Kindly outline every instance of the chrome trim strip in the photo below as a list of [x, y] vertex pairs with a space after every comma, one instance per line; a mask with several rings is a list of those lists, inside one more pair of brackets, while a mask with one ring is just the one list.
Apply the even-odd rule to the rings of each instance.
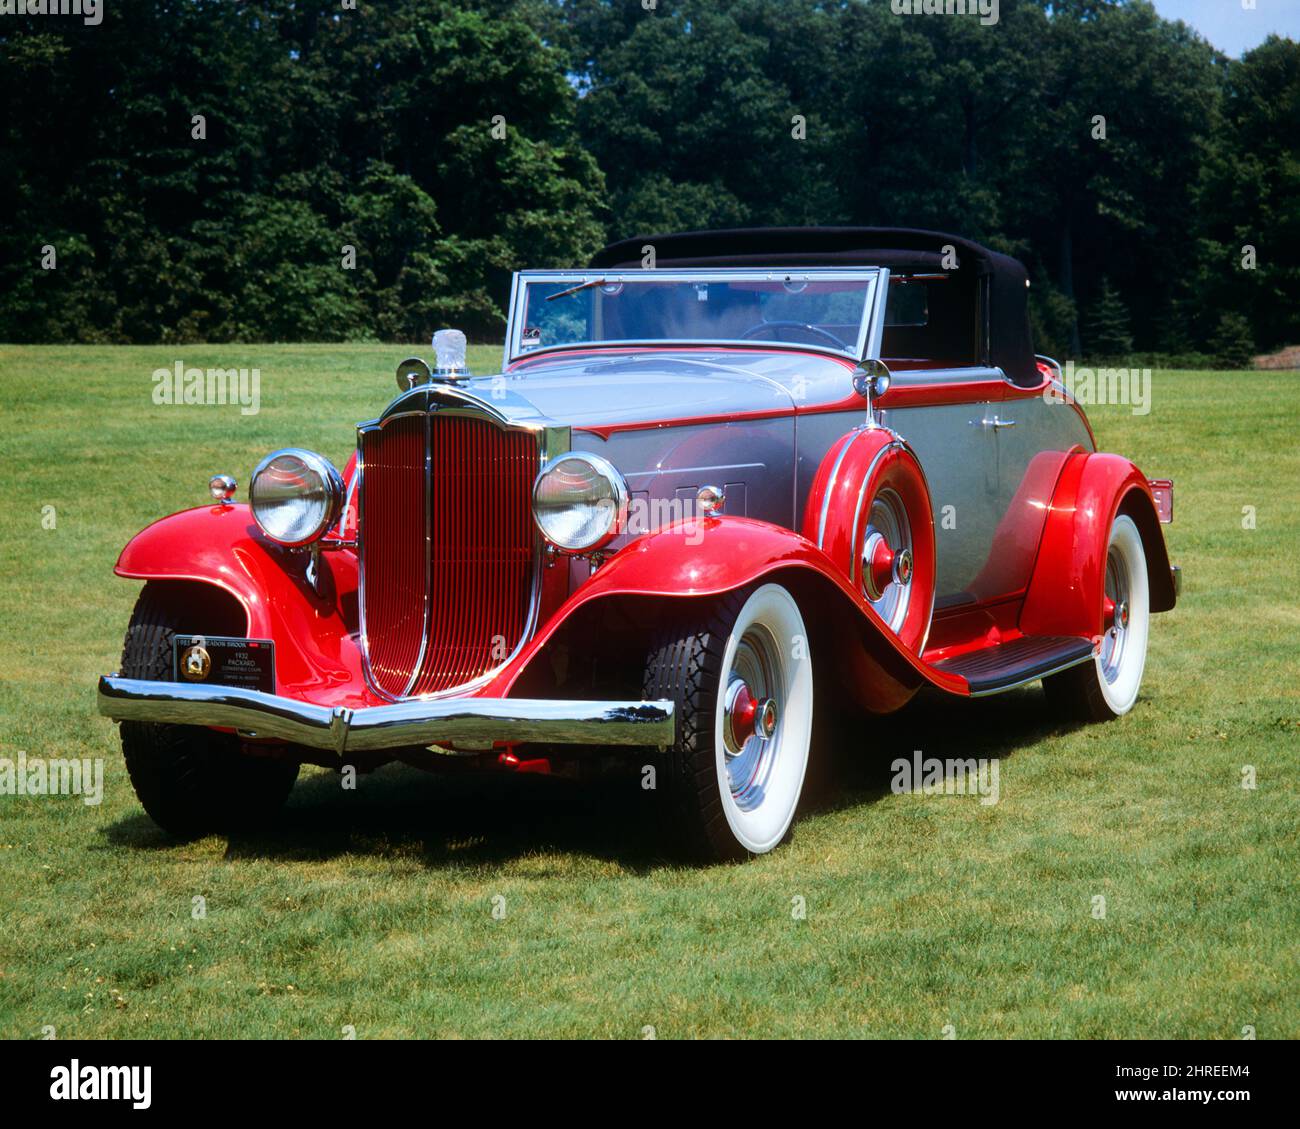
[[1054, 375], [1053, 378], [1059, 382], [1064, 380], [1063, 369], [1060, 362], [1051, 357], [1039, 354], [1035, 354], [1035, 360], [1041, 362], [1046, 363], [1052, 370]]
[[[871, 483], [877, 467], [883, 458], [894, 451], [905, 449], [901, 441], [896, 437], [880, 449], [873, 458], [864, 475], [855, 506], [852, 530], [851, 549], [849, 568], [849, 582], [857, 588], [858, 582], [857, 573], [858, 563], [858, 539], [863, 508], [868, 487]], [[912, 518], [908, 515], [909, 523]]]
[[[520, 272], [516, 271], [512, 273], [511, 290], [507, 311], [508, 317], [513, 318], [519, 292]], [[506, 372], [510, 364], [510, 348], [512, 339], [513, 327], [508, 324], [503, 344], [503, 356], [501, 368], [502, 373]]]
[[861, 331], [858, 346], [858, 359], [881, 358], [889, 289], [890, 273], [889, 268], [880, 268], [873, 295], [872, 309]]
[[[817, 542], [818, 548], [824, 549], [824, 535], [826, 523], [828, 518], [829, 506], [837, 481], [840, 467], [848, 451], [859, 436], [855, 435], [853, 439], [846, 443], [837, 457], [833, 467], [823, 499], [819, 520]], [[860, 434], [868, 430], [864, 425], [855, 430]]]
[[1097, 658], [1092, 652], [1070, 660], [1050, 669], [1006, 685], [984, 690], [970, 692], [968, 696], [974, 698], [991, 696], [1035, 682], [1086, 662], [1093, 661]]
[[98, 713], [116, 720], [226, 727], [314, 748], [332, 750], [341, 758], [348, 752], [431, 745], [437, 743], [500, 741], [611, 746], [667, 746], [675, 739], [673, 701], [589, 701], [495, 698], [421, 700], [357, 709], [321, 706], [243, 688], [141, 680], [102, 675], [98, 687]]
[[995, 382], [1010, 383], [1001, 368], [977, 365], [935, 369], [891, 369], [891, 388], [942, 386], [949, 384], [964, 384], [976, 382]]

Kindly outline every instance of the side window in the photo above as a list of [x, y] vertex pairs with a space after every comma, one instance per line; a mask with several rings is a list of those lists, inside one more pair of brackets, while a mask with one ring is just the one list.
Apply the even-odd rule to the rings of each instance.
[[886, 305], [886, 328], [898, 326], [921, 327], [929, 324], [927, 287], [925, 283], [901, 279], [895, 283], [892, 279]]
[[979, 363], [978, 282], [957, 274], [945, 277], [910, 278], [904, 275], [891, 277], [882, 342], [882, 353], [887, 360], [919, 362], [916, 367], [968, 366]]

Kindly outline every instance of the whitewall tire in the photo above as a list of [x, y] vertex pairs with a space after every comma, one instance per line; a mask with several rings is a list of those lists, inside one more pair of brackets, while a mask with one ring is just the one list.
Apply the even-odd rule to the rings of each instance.
[[1150, 629], [1150, 589], [1144, 549], [1138, 527], [1129, 515], [1119, 514], [1112, 524], [1105, 565], [1101, 636], [1097, 653], [1091, 661], [1044, 680], [1044, 688], [1053, 704], [1068, 714], [1091, 720], [1106, 720], [1127, 714], [1137, 700], [1143, 676]]
[[722, 860], [769, 852], [787, 836], [797, 810], [811, 751], [814, 708], [813, 667], [805, 624], [797, 602], [783, 585], [767, 583], [722, 598], [700, 622], [667, 629], [648, 657], [644, 687], [647, 697], [673, 699], [677, 714], [677, 739], [669, 754], [669, 782], [681, 836], [691, 852]]

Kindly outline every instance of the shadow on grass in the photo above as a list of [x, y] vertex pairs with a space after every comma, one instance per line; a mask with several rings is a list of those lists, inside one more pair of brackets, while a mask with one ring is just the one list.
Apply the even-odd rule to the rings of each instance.
[[[678, 862], [665, 839], [662, 810], [655, 795], [642, 790], [639, 773], [580, 782], [558, 777], [482, 772], [428, 773], [392, 764], [372, 774], [358, 776], [356, 790], [345, 792], [336, 773], [312, 773], [301, 778], [273, 828], [230, 834], [227, 847], [228, 859], [324, 860], [352, 853], [418, 857], [431, 867], [490, 866], [550, 852], [572, 853], [615, 862], [632, 873]], [[872, 803], [889, 793], [892, 761], [920, 749], [928, 757], [1004, 757], [1064, 730], [1049, 712], [1040, 691], [1032, 688], [985, 700], [964, 702], [925, 692], [897, 715], [863, 720], [839, 734], [831, 761], [804, 809], [809, 812], [836, 811]], [[104, 831], [111, 844], [144, 850], [176, 848], [177, 842], [141, 813], [118, 821]]]
[[1019, 750], [1078, 728], [1080, 723], [1064, 721], [1051, 710], [1039, 685], [1035, 685], [982, 699], [960, 700], [935, 690], [923, 689], [906, 707], [892, 714], [837, 728], [830, 764], [802, 809], [806, 813], [837, 811], [873, 802], [889, 794], [893, 762], [899, 758], [911, 759], [918, 749], [924, 757], [1007, 759]]

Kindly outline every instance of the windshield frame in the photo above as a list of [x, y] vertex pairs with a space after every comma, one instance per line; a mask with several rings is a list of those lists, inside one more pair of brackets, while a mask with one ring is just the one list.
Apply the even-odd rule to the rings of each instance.
[[[809, 267], [774, 269], [735, 268], [663, 268], [623, 270], [533, 270], [514, 272], [503, 355], [503, 368], [508, 368], [513, 362], [562, 351], [612, 347], [642, 346], [656, 348], [725, 346], [803, 352], [816, 352], [857, 362], [879, 353], [884, 324], [884, 303], [888, 293], [889, 270], [882, 267], [832, 268]], [[534, 282], [561, 283], [572, 286], [601, 281], [608, 283], [765, 281], [770, 282], [865, 282], [867, 290], [863, 313], [854, 347], [842, 350], [829, 345], [761, 339], [715, 338], [609, 340], [560, 343], [523, 350], [522, 341], [527, 284]]]

